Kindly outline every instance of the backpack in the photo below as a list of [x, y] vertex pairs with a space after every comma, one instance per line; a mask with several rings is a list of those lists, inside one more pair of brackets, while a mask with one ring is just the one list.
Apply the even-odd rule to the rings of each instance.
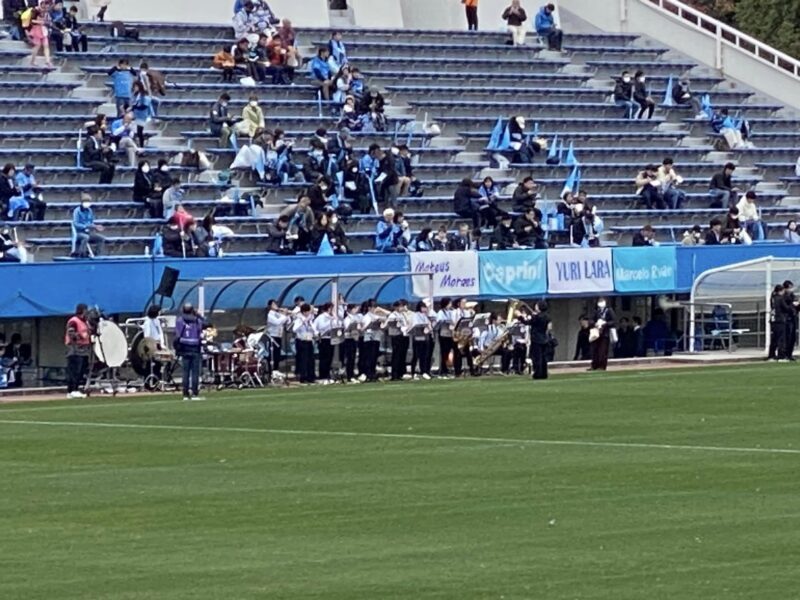
[[30, 28], [32, 19], [32, 14], [33, 8], [28, 8], [20, 14], [20, 19], [21, 27], [26, 30]]

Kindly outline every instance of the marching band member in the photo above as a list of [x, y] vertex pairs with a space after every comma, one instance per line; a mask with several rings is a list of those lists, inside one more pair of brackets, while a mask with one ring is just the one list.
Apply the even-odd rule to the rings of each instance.
[[[419, 375], [422, 379], [431, 380], [431, 367], [433, 347], [433, 340], [432, 333], [433, 329], [428, 305], [423, 301], [417, 304], [416, 311], [411, 316], [411, 325], [417, 330], [413, 336], [412, 349], [411, 374], [413, 378], [417, 378], [416, 371], [417, 363], [419, 366]], [[421, 332], [418, 329], [423, 328]]]
[[292, 310], [291, 309], [291, 314], [293, 318], [297, 316], [300, 312], [302, 307], [305, 303], [305, 300], [303, 296], [296, 296], [294, 299], [294, 306]]
[[363, 363], [364, 369], [359, 378], [360, 381], [377, 381], [377, 367], [378, 357], [380, 353], [380, 344], [383, 333], [382, 328], [382, 324], [385, 319], [385, 311], [377, 306], [376, 300], [371, 300], [367, 303], [368, 311], [363, 320], [364, 339], [363, 348]]
[[339, 323], [338, 317], [334, 316], [334, 305], [331, 303], [326, 303], [320, 307], [318, 315], [314, 321], [314, 328], [319, 338], [318, 346], [319, 362], [319, 371], [320, 383], [327, 385], [333, 383], [331, 376], [331, 369], [334, 353], [334, 349], [332, 343], [333, 330]]
[[276, 300], [270, 299], [267, 304], [266, 327], [268, 336], [270, 340], [273, 372], [280, 372], [280, 364], [283, 358], [282, 354], [283, 336], [287, 328], [291, 323], [291, 319], [290, 315], [280, 309]]
[[548, 379], [548, 352], [551, 342], [552, 323], [548, 313], [548, 305], [543, 299], [535, 304], [533, 314], [529, 322], [530, 330], [531, 352], [531, 356], [533, 364], [533, 379]]
[[363, 316], [360, 312], [358, 304], [348, 304], [346, 307], [346, 314], [343, 321], [345, 337], [340, 350], [341, 362], [344, 368], [346, 380], [350, 383], [356, 383], [359, 381], [355, 377], [355, 373], [356, 357], [360, 338], [362, 337], [361, 325]]
[[[499, 318], [497, 314], [492, 312], [489, 317], [489, 323], [486, 330], [481, 333], [478, 344], [480, 354], [484, 352], [502, 336], [506, 328], [499, 323]], [[511, 352], [504, 346], [499, 347], [492, 355], [501, 357], [501, 369], [502, 373], [506, 374], [510, 371], [511, 357]]]
[[440, 354], [439, 373], [440, 378], [449, 376], [449, 370], [447, 365], [450, 358], [450, 354], [453, 350], [453, 334], [455, 326], [452, 308], [452, 304], [450, 298], [445, 297], [440, 300], [440, 308], [436, 315], [436, 329], [438, 333]]
[[[151, 305], [147, 311], [145, 319], [141, 326], [144, 338], [151, 340], [155, 343], [155, 348], [160, 351], [166, 349], [166, 340], [161, 322], [159, 318], [160, 313], [160, 309], [158, 305]], [[151, 357], [150, 367], [153, 374], [160, 379], [161, 377], [161, 363]]]
[[[515, 328], [511, 338], [512, 368], [514, 373], [521, 376], [525, 371], [528, 353], [529, 335], [529, 330], [527, 326], [528, 320], [518, 315], [510, 326]], [[525, 327], [519, 327], [520, 323], [526, 325]]]
[[[464, 353], [457, 343], [453, 343], [453, 366], [456, 379], [461, 376], [463, 372], [463, 360], [465, 356], [470, 373], [474, 372], [472, 356], [468, 348]], [[462, 320], [470, 318], [474, 316], [474, 312], [466, 308], [466, 298], [460, 298], [454, 304], [455, 307], [452, 312], [452, 318], [456, 328]]]
[[387, 329], [391, 342], [392, 355], [391, 362], [391, 381], [399, 381], [406, 377], [407, 360], [407, 356], [409, 345], [409, 332], [411, 325], [409, 321], [408, 308], [408, 304], [406, 300], [399, 300], [393, 304], [393, 311], [390, 315], [387, 321]]
[[312, 309], [310, 305], [303, 303], [297, 315], [294, 319], [292, 330], [295, 335], [296, 363], [296, 375], [299, 383], [312, 384], [315, 380], [314, 357], [314, 340], [315, 336], [314, 319]]

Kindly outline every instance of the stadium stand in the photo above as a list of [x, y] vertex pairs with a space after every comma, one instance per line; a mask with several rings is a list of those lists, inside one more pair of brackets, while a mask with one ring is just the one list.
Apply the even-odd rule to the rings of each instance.
[[[350, 65], [360, 68], [370, 89], [379, 89], [386, 101], [386, 132], [352, 133], [357, 156], [373, 145], [408, 144], [413, 155], [414, 175], [424, 186], [424, 195], [397, 198], [413, 234], [426, 227], [454, 229], [463, 220], [453, 212], [453, 191], [465, 176], [477, 182], [489, 174], [502, 187], [501, 208], [512, 211], [510, 196], [520, 179], [530, 174], [538, 181], [543, 212], [551, 214], [575, 165], [570, 160], [550, 165], [542, 152], [529, 164], [498, 163], [487, 147], [498, 122], [518, 114], [525, 117], [529, 133], [572, 149], [580, 168], [580, 189], [586, 191], [605, 225], [604, 244], [627, 244], [643, 224], [652, 224], [662, 243], [680, 243], [682, 233], [696, 224], [706, 226], [713, 216], [723, 217], [726, 209], [710, 209], [709, 179], [728, 161], [737, 164], [733, 182], [743, 191], [756, 190], [768, 241], [783, 239], [783, 225], [798, 214], [800, 182], [794, 171], [800, 122], [773, 101], [641, 36], [613, 34], [567, 34], [563, 53], [543, 50], [533, 36], [524, 48], [505, 45], [506, 34], [495, 32], [344, 30]], [[311, 138], [321, 126], [333, 136], [340, 118], [337, 104], [320, 100], [303, 67], [293, 83], [246, 88], [236, 83], [223, 83], [220, 71], [210, 67], [213, 54], [234, 41], [230, 26], [137, 24], [140, 42], [109, 38], [108, 25], [88, 24], [89, 52], [54, 54], [54, 70], [28, 67], [29, 48], [22, 42], [0, 40], [0, 163], [32, 164], [47, 207], [46, 220], [12, 222], [40, 262], [67, 256], [73, 246], [71, 218], [82, 193], [90, 194], [111, 255], [141, 255], [149, 251], [164, 222], [148, 217], [144, 204], [131, 201], [136, 168], [120, 153], [113, 184], [97, 184], [98, 173], [80, 165], [87, 124], [101, 113], [112, 119], [116, 109], [108, 69], [123, 57], [137, 68], [142, 60], [167, 78], [166, 96], [160, 99], [157, 118], [146, 124], [146, 142], [138, 158], [153, 164], [191, 149], [201, 149], [213, 164], [209, 170], [173, 165], [169, 174], [183, 178], [183, 204], [198, 220], [211, 210], [219, 208], [216, 223], [230, 229], [223, 242], [227, 253], [264, 251], [269, 223], [309, 185], [294, 178], [278, 185], [259, 182], [251, 169], [233, 173], [241, 195], [258, 194], [262, 199], [240, 215], [221, 199], [231, 187], [226, 177], [235, 156], [234, 148], [219, 148], [208, 128], [208, 113], [221, 94], [231, 94], [230, 113], [239, 115], [251, 92], [257, 94], [269, 130], [280, 126], [295, 143], [294, 162], [304, 163]], [[689, 106], [663, 106], [674, 81], [690, 78], [696, 98], [708, 94], [715, 110], [725, 109], [749, 122], [751, 147], [728, 150], [706, 121], [697, 119]], [[645, 210], [634, 192], [634, 177], [648, 163], [659, 165], [665, 157], [673, 157], [687, 197], [681, 209]], [[654, 119], [629, 120], [612, 100], [614, 78], [622, 71], [647, 71], [649, 91], [658, 104]], [[361, 215], [358, 210], [344, 220], [352, 251], [372, 249], [376, 223], [382, 218], [373, 210]], [[329, 30], [297, 29], [302, 56], [309, 57], [329, 38]]]

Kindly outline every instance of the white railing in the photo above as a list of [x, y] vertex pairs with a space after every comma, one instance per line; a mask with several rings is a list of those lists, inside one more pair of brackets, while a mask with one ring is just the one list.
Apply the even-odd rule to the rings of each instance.
[[646, 5], [659, 8], [662, 12], [681, 22], [692, 26], [697, 30], [716, 40], [715, 67], [724, 71], [722, 45], [731, 46], [776, 69], [800, 80], [800, 61], [750, 36], [676, 0], [638, 0]]

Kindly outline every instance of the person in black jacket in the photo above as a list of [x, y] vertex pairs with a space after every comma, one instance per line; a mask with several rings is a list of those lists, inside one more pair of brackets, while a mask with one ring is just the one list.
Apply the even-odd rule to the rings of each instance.
[[734, 164], [730, 162], [725, 164], [723, 170], [713, 176], [710, 183], [710, 195], [712, 202], [710, 208], [720, 208], [732, 206], [738, 204], [738, 188], [734, 187], [732, 183], [732, 176], [736, 168]]
[[98, 128], [93, 126], [88, 129], [88, 138], [84, 145], [82, 152], [82, 164], [87, 168], [100, 173], [99, 184], [108, 184], [112, 183], [115, 172], [115, 162], [113, 149], [102, 140], [102, 131]]
[[528, 207], [523, 214], [518, 217], [513, 225], [515, 237], [517, 244], [522, 247], [541, 249], [546, 249], [547, 245], [544, 239], [545, 233], [541, 225], [541, 220], [542, 216], [540, 211], [533, 207]]
[[163, 227], [161, 232], [162, 236], [164, 256], [178, 258], [183, 258], [188, 254], [187, 249], [187, 243], [186, 236], [179, 226], [176, 222], [171, 222]]
[[722, 231], [723, 227], [721, 220], [717, 218], [713, 218], [710, 223], [710, 227], [705, 236], [705, 245], [721, 245], [727, 243], [727, 238], [724, 236]]
[[512, 198], [512, 206], [514, 211], [523, 211], [530, 206], [534, 206], [538, 197], [537, 185], [532, 177], [526, 176], [523, 180], [517, 187], [514, 192]]
[[639, 119], [643, 118], [646, 111], [648, 115], [647, 118], [652, 119], [655, 107], [655, 102], [649, 95], [645, 84], [646, 78], [644, 72], [640, 70], [635, 73], [635, 80], [633, 90], [633, 100], [641, 107], [636, 117]]
[[495, 228], [492, 235], [491, 246], [492, 250], [506, 250], [520, 248], [516, 241], [514, 231], [512, 227], [512, 216], [508, 213], [503, 212], [500, 216], [500, 222]]
[[591, 356], [591, 345], [589, 340], [590, 330], [589, 320], [586, 315], [582, 315], [579, 319], [580, 328], [578, 333], [575, 352], [573, 359], [573, 361], [581, 361], [590, 360]]
[[783, 285], [776, 285], [773, 290], [770, 300], [771, 307], [770, 320], [770, 326], [771, 330], [770, 343], [767, 360], [786, 360], [786, 345], [787, 325], [789, 318], [792, 314], [793, 308], [787, 301], [785, 293], [786, 291]]
[[533, 373], [532, 378], [536, 380], [548, 378], [548, 359], [552, 336], [552, 323], [548, 313], [548, 305], [543, 299], [534, 305], [534, 310], [528, 323], [530, 328], [530, 351], [533, 367]]
[[590, 370], [607, 370], [607, 365], [612, 333], [616, 326], [616, 319], [614, 310], [607, 306], [606, 298], [599, 298], [593, 320], [591, 322], [592, 327], [598, 329], [599, 337], [591, 343], [592, 353], [592, 364]]
[[464, 178], [456, 190], [454, 195], [453, 204], [453, 210], [458, 216], [471, 219], [474, 229], [480, 228], [480, 214], [479, 205], [481, 197], [473, 181], [469, 178]]
[[12, 198], [16, 198], [24, 196], [21, 189], [17, 186], [15, 178], [16, 172], [15, 164], [9, 163], [4, 166], [0, 175], [0, 220], [5, 220], [10, 217], [9, 210]]
[[138, 166], [135, 176], [133, 188], [133, 201], [145, 204], [151, 219], [162, 219], [164, 216], [164, 210], [162, 198], [162, 192], [156, 190], [154, 182], [154, 176], [147, 161], [141, 161]]
[[636, 247], [651, 246], [657, 245], [655, 238], [655, 232], [649, 224], [642, 227], [633, 237], [632, 242], [632, 246]]
[[511, 34], [511, 43], [515, 46], [521, 46], [525, 44], [526, 30], [524, 23], [527, 19], [527, 14], [520, 4], [520, 0], [512, 0], [510, 6], [506, 8], [502, 14], [502, 19], [507, 22], [508, 29]]
[[637, 107], [637, 103], [633, 99], [633, 84], [629, 71], [623, 71], [620, 77], [616, 81], [613, 95], [616, 106], [625, 108], [625, 117], [631, 120]]
[[266, 252], [284, 255], [295, 254], [292, 245], [292, 237], [289, 233], [290, 218], [286, 215], [282, 215], [277, 218], [275, 222], [267, 224], [266, 231], [268, 237], [265, 248]]
[[671, 97], [674, 103], [679, 106], [691, 105], [695, 113], [697, 121], [708, 117], [702, 112], [701, 102], [692, 93], [690, 86], [690, 81], [687, 79], [677, 81], [673, 85]]
[[238, 117], [229, 117], [228, 106], [231, 99], [229, 94], [223, 93], [212, 107], [209, 114], [209, 129], [211, 134], [219, 137], [219, 146], [222, 148], [227, 148], [233, 131], [233, 127], [236, 122], [242, 118]]
[[794, 285], [792, 281], [786, 280], [783, 285], [785, 291], [784, 295], [787, 306], [787, 324], [786, 335], [785, 356], [788, 360], [793, 362], [796, 360], [793, 355], [797, 344], [798, 324], [798, 300], [794, 292]]

